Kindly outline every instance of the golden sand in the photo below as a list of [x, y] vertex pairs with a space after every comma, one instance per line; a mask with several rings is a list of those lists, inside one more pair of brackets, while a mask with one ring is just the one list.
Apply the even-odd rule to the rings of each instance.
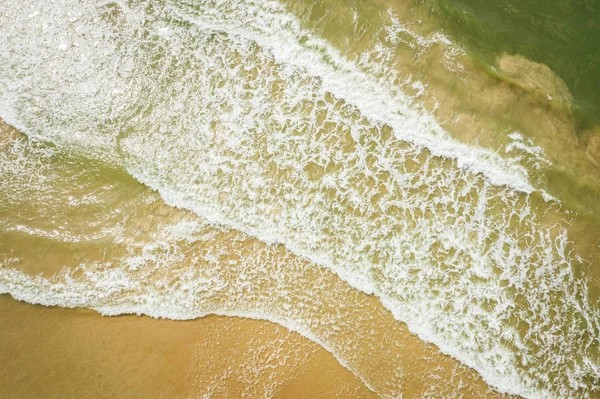
[[0, 398], [115, 398], [192, 398], [210, 394], [214, 397], [292, 397], [296, 398], [375, 397], [352, 373], [340, 365], [332, 355], [316, 344], [298, 334], [266, 321], [211, 316], [191, 321], [160, 320], [132, 315], [113, 317], [103, 317], [93, 311], [42, 307], [16, 301], [3, 294], [0, 299], [1, 326], [0, 331]]

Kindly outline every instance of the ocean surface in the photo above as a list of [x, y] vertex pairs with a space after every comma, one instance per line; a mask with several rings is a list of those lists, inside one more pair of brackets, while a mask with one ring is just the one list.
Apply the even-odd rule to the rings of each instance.
[[423, 0], [423, 4], [429, 6], [431, 11], [443, 21], [443, 27], [486, 64], [493, 65], [498, 53], [508, 53], [519, 54], [533, 61], [545, 64], [566, 83], [575, 100], [572, 104], [582, 126], [589, 126], [600, 122], [600, 32], [600, 3], [592, 0], [536, 1], [503, 0], [494, 2], [477, 0]]
[[[380, 397], [465, 397], [600, 398], [600, 187], [599, 6], [584, 1], [528, 3], [507, 0], [492, 2], [463, 0], [415, 1], [159, 0], [155, 1], [7, 0], [0, 6], [0, 217], [0, 292], [31, 304], [92, 309], [104, 315], [137, 314], [183, 321], [213, 315], [267, 320], [300, 334], [328, 351], [368, 389]], [[207, 370], [202, 392], [213, 392]], [[276, 396], [272, 386], [263, 395]]]

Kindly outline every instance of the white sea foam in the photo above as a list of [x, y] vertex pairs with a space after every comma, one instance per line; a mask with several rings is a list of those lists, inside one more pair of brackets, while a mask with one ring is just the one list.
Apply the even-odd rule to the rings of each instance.
[[[205, 317], [211, 315], [245, 318], [268, 321], [282, 326], [301, 335], [318, 344], [332, 354], [340, 364], [358, 377], [364, 385], [374, 392], [378, 392], [366, 379], [339, 354], [337, 349], [319, 335], [307, 328], [305, 324], [291, 318], [279, 317], [271, 313], [264, 313], [240, 310], [216, 309], [193, 310], [180, 304], [190, 302], [192, 298], [179, 302], [174, 302], [169, 295], [141, 294], [129, 297], [127, 303], [113, 304], [104, 302], [115, 292], [121, 292], [124, 287], [131, 288], [124, 276], [114, 275], [109, 279], [103, 280], [96, 280], [94, 286], [82, 288], [74, 284], [67, 284], [56, 287], [42, 278], [33, 278], [22, 273], [12, 270], [8, 273], [0, 267], [0, 294], [9, 294], [15, 299], [34, 304], [38, 304], [46, 306], [59, 306], [67, 308], [83, 307], [93, 309], [105, 316], [113, 316], [129, 314], [145, 315], [155, 318], [162, 318], [174, 320], [190, 320]], [[139, 290], [139, 284], [133, 287]]]
[[[356, 64], [345, 59], [331, 45], [301, 28], [300, 23], [285, 11], [284, 7], [270, 1], [224, 2], [208, 1], [199, 6], [194, 3], [189, 13], [182, 12], [180, 3], [170, 9], [173, 13], [193, 22], [203, 30], [215, 30], [255, 41], [263, 48], [270, 50], [277, 61], [306, 71], [309, 75], [321, 78], [323, 89], [357, 107], [370, 122], [381, 126], [386, 124], [392, 127], [397, 138], [427, 148], [433, 155], [457, 159], [459, 166], [477, 173], [483, 173], [492, 183], [506, 185], [527, 193], [533, 192], [533, 188], [528, 181], [526, 170], [517, 164], [506, 160], [492, 151], [466, 145], [452, 139], [434, 119], [407, 96], [388, 82], [368, 75], [359, 69]], [[414, 38], [418, 36], [394, 19], [389, 35], [396, 37], [399, 32], [405, 32]], [[418, 37], [415, 46], [429, 46], [436, 41], [448, 40], [443, 36], [436, 37], [431, 42]]]
[[[105, 315], [144, 314], [154, 317], [181, 320], [196, 318], [211, 314], [247, 317], [275, 322], [303, 335], [324, 347], [369, 387], [383, 397], [398, 397], [402, 395], [404, 373], [412, 374], [402, 359], [408, 355], [401, 349], [406, 338], [403, 330], [397, 331], [381, 318], [380, 310], [367, 307], [372, 312], [365, 312], [364, 300], [338, 279], [329, 279], [327, 271], [305, 266], [304, 261], [264, 244], [247, 245], [252, 242], [239, 233], [215, 228], [194, 219], [156, 228], [151, 242], [138, 242], [127, 237], [132, 253], [116, 263], [81, 265], [77, 270], [64, 270], [62, 274], [49, 279], [27, 275], [17, 270], [19, 260], [7, 261], [0, 265], [0, 293], [8, 293], [17, 299], [47, 306], [78, 307], [93, 308]], [[447, 368], [442, 379], [436, 373], [436, 356], [429, 360], [418, 360], [419, 366], [431, 371], [431, 376], [421, 374], [420, 378], [430, 383], [423, 396], [461, 397], [454, 389], [464, 378], [464, 370], [460, 366], [451, 373]], [[364, 361], [364, 355], [379, 358], [375, 365]]]
[[506, 147], [504, 152], [509, 153], [515, 152], [519, 154], [517, 160], [526, 160], [531, 166], [537, 170], [541, 170], [543, 166], [547, 166], [551, 164], [542, 148], [535, 145], [531, 139], [525, 137], [521, 134], [517, 132], [513, 132], [507, 136], [512, 140]]
[[[122, 238], [129, 241], [131, 251], [142, 250], [139, 254], [125, 257], [117, 264], [82, 265], [76, 270], [66, 270], [51, 279], [28, 275], [13, 268], [19, 264], [19, 259], [6, 259], [0, 266], [0, 294], [7, 293], [19, 300], [47, 306], [78, 307], [92, 308], [104, 315], [143, 314], [158, 318], [185, 320], [203, 317], [210, 314], [243, 317], [271, 321], [303, 335], [330, 351], [341, 364], [357, 375], [366, 386], [386, 397], [391, 395], [374, 387], [353, 364], [354, 358], [343, 351], [344, 345], [334, 339], [338, 332], [361, 319], [347, 316], [354, 310], [341, 300], [347, 290], [342, 283], [329, 287], [327, 294], [320, 287], [324, 282], [306, 275], [299, 258], [287, 258], [269, 246], [246, 247], [245, 238], [238, 233], [226, 240], [218, 236], [230, 232], [205, 223], [189, 220], [167, 225], [154, 234], [154, 240], [147, 243], [137, 243], [130, 238]], [[332, 302], [341, 314], [332, 317], [324, 326], [322, 318], [315, 314], [324, 304], [311, 298], [325, 295], [325, 302]], [[236, 261], [228, 259], [241, 250], [247, 254]], [[287, 305], [295, 300], [304, 305], [296, 308]], [[306, 283], [300, 289], [294, 284], [299, 281]], [[303, 298], [295, 298], [299, 294], [310, 294]]]

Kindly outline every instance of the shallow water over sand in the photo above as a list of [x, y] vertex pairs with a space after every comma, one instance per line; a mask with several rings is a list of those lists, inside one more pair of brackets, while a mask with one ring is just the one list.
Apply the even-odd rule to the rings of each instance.
[[[136, 210], [114, 230], [106, 231], [102, 240], [92, 239], [93, 247], [85, 239], [75, 238], [67, 250], [60, 242], [39, 252], [27, 252], [28, 241], [19, 247], [21, 231], [7, 234], [7, 243], [11, 243], [13, 260], [0, 272], [5, 289], [14, 297], [41, 304], [93, 308], [107, 315], [133, 312], [177, 319], [197, 318], [209, 314], [235, 315], [270, 320], [301, 333], [334, 354], [339, 362], [354, 372], [364, 385], [383, 396], [409, 395], [413, 397], [468, 394], [474, 396], [491, 395], [490, 390], [476, 373], [414, 336], [383, 307], [377, 298], [357, 292], [326, 269], [313, 265], [291, 254], [280, 245], [269, 245], [238, 232], [209, 225], [193, 214], [164, 205], [157, 195], [141, 186], [126, 198], [103, 198], [112, 202], [106, 205], [121, 215], [120, 206]], [[218, 376], [211, 369], [196, 373], [211, 382]], [[292, 349], [307, 357], [306, 348], [294, 344]], [[283, 377], [276, 389], [291, 382], [289, 377]], [[24, 335], [23, 345], [37, 345]], [[114, 337], [122, 346], [126, 337]], [[63, 314], [55, 310], [58, 324]], [[18, 317], [20, 310], [17, 306], [12, 317]], [[54, 183], [59, 185], [65, 180], [59, 177]], [[63, 174], [64, 168], [54, 172]]]

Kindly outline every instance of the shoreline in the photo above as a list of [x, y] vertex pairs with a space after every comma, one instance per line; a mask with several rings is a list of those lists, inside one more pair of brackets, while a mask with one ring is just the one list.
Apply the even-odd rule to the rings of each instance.
[[[94, 311], [82, 309], [48, 308], [15, 300], [6, 295], [0, 295], [0, 310], [7, 322], [0, 332], [2, 373], [0, 377], [0, 397], [25, 397], [41, 395], [48, 398], [92, 396], [103, 397], [125, 396], [130, 397], [196, 397], [211, 390], [226, 390], [229, 395], [238, 396], [245, 391], [256, 396], [271, 389], [276, 396], [285, 392], [296, 397], [311, 397], [306, 392], [325, 397], [335, 397], [340, 392], [363, 398], [376, 398], [349, 370], [341, 366], [333, 356], [315, 343], [300, 335], [270, 322], [239, 318], [210, 316], [188, 321], [159, 320], [144, 316], [128, 315], [105, 317]], [[255, 370], [247, 370], [248, 375], [231, 375], [227, 380], [219, 380], [231, 367], [252, 368], [251, 362], [257, 361]], [[271, 362], [276, 362], [279, 366], [273, 370]], [[259, 357], [252, 355], [253, 351], [260, 351]], [[253, 381], [255, 386], [242, 386]], [[239, 380], [248, 377], [241, 386]]]

